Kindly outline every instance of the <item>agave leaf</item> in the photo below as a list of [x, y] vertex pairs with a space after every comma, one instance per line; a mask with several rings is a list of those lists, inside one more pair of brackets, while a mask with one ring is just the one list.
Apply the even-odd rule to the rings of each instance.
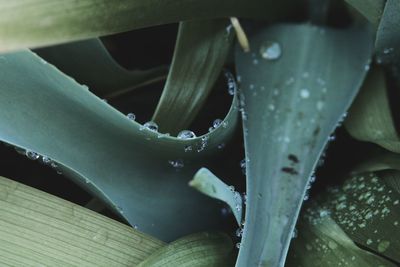
[[30, 48], [91, 38], [140, 28], [181, 21], [197, 19], [203, 19], [234, 16], [252, 18], [266, 18], [271, 20], [288, 15], [287, 7], [290, 6], [294, 10], [302, 4], [301, 0], [266, 1], [262, 0], [223, 0], [219, 1], [209, 0], [196, 0], [192, 1], [178, 0], [144, 0], [126, 1], [92, 0], [71, 1], [35, 0], [24, 0], [16, 1], [0, 0], [0, 11], [2, 15], [0, 19], [0, 51], [9, 51], [26, 47]]
[[42, 58], [55, 66], [64, 73], [77, 80], [79, 83], [87, 85], [95, 93], [99, 96], [106, 98], [113, 96], [156, 82], [166, 79], [168, 68], [164, 66], [142, 71], [141, 70], [129, 71], [119, 65], [111, 56], [100, 40], [96, 39], [92, 39], [38, 49], [35, 52]]
[[351, 136], [359, 140], [375, 143], [393, 152], [400, 152], [400, 138], [395, 128], [390, 108], [384, 73], [380, 67], [373, 67], [364, 83], [360, 92], [349, 110], [349, 115], [345, 122], [345, 127]]
[[121, 266], [135, 266], [165, 245], [163, 242], [133, 229], [125, 225], [72, 203], [38, 190], [0, 176], [0, 265], [21, 266]]
[[189, 183], [190, 186], [196, 189], [206, 195], [219, 200], [223, 201], [228, 204], [232, 211], [238, 224], [240, 225], [242, 221], [242, 199], [239, 193], [235, 191], [222, 181], [210, 171], [206, 168], [201, 168], [195, 175], [193, 179]]
[[[400, 53], [399, 49], [400, 45], [400, 34], [398, 30], [400, 27], [400, 0], [387, 0], [385, 6], [376, 36], [376, 40], [375, 44], [378, 61], [385, 63], [395, 63], [400, 64]], [[396, 72], [400, 71], [398, 66]]]
[[195, 117], [207, 98], [222, 68], [230, 48], [233, 35], [230, 30], [227, 32], [228, 21], [224, 19], [218, 20], [205, 20], [182, 22], [180, 25], [172, 65], [167, 79], [166, 84], [153, 117], [153, 121], [157, 123], [162, 131], [169, 132], [175, 134], [188, 127]]
[[367, 19], [371, 22], [373, 26], [377, 28], [379, 24], [385, 5], [385, 0], [345, 0], [349, 5], [353, 7], [359, 12]]
[[206, 232], [202, 233], [194, 234], [186, 236], [171, 243], [155, 252], [144, 261], [137, 266], [140, 267], [174, 267], [178, 266], [187, 267], [201, 267], [206, 266], [215, 267], [232, 266], [233, 262], [233, 246], [231, 238], [225, 234], [221, 233], [211, 233]]
[[396, 265], [384, 259], [357, 247], [355, 243], [350, 239], [334, 220], [327, 215], [321, 215], [313, 213], [303, 215], [304, 218], [300, 219], [298, 224], [299, 230], [298, 238], [294, 240], [289, 253], [287, 267], [299, 267], [340, 266], [357, 267], [361, 266], [366, 267], [391, 267]]
[[[399, 192], [395, 191], [385, 183], [385, 172], [380, 172], [376, 173], [371, 172], [354, 175], [347, 180], [342, 187], [330, 190], [325, 199], [319, 202], [322, 210], [330, 211], [332, 217], [336, 222], [354, 242], [372, 251], [376, 254], [380, 254], [393, 261], [400, 263], [400, 208], [400, 196]], [[400, 173], [397, 171], [396, 178], [398, 178]]]
[[186, 234], [211, 228], [217, 224], [220, 217], [218, 204], [187, 186], [188, 182], [199, 168], [207, 166], [219, 155], [218, 144], [227, 142], [234, 131], [237, 120], [237, 111], [233, 104], [226, 118], [226, 127], [219, 127], [207, 135], [188, 140], [182, 140], [152, 131], [129, 119], [49, 64], [44, 64], [40, 58], [29, 51], [22, 51], [17, 53], [4, 55], [0, 60], [0, 103], [2, 115], [0, 117], [0, 139], [8, 143], [45, 155], [57, 162], [64, 173], [75, 178], [77, 182], [110, 204], [133, 225], [137, 225], [140, 230], [166, 241], [175, 239]]
[[244, 105], [243, 122], [246, 156], [247, 195], [246, 220], [237, 266], [283, 266], [294, 226], [302, 203], [311, 174], [321, 152], [328, 141], [329, 136], [335, 128], [357, 92], [365, 76], [365, 67], [368, 63], [372, 48], [372, 39], [368, 29], [356, 27], [344, 30], [339, 30], [309, 25], [276, 25], [259, 32], [250, 37], [254, 53], [244, 54], [237, 48], [236, 60], [242, 95], [241, 101]]

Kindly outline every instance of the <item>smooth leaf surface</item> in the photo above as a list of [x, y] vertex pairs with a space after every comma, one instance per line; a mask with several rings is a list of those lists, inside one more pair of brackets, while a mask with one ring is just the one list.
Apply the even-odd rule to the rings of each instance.
[[189, 183], [190, 186], [196, 189], [204, 194], [216, 199], [218, 199], [228, 204], [234, 215], [238, 225], [241, 225], [242, 219], [242, 199], [241, 195], [232, 188], [226, 184], [222, 181], [210, 171], [206, 168], [201, 168], [195, 175]]
[[330, 267], [337, 266], [360, 267], [358, 266], [369, 267], [394, 267], [396, 265], [371, 253], [359, 248], [346, 234], [333, 219], [328, 216], [324, 210], [320, 210], [322, 215], [319, 213], [313, 213], [304, 215], [305, 218], [300, 219], [298, 226], [299, 228], [299, 236], [293, 242], [288, 259], [287, 267], [314, 267], [325, 266]]
[[204, 136], [188, 140], [182, 140], [152, 131], [129, 119], [49, 64], [44, 64], [41, 59], [29, 51], [23, 51], [17, 53], [4, 55], [0, 60], [0, 106], [2, 107], [0, 119], [0, 139], [6, 142], [44, 155], [56, 161], [65, 175], [75, 177], [75, 181], [95, 194], [110, 205], [132, 224], [137, 226], [140, 231], [150, 234], [166, 241], [175, 239], [186, 234], [215, 227], [220, 217], [218, 203], [187, 186], [188, 182], [199, 168], [209, 165], [213, 158], [221, 155], [217, 146], [228, 141], [237, 124], [236, 97], [226, 119], [227, 127], [220, 127]]
[[400, 152], [400, 139], [395, 127], [391, 112], [384, 73], [380, 67], [373, 67], [369, 73], [360, 91], [351, 107], [347, 118], [345, 122], [345, 126], [350, 135], [356, 139], [363, 141], [371, 142], [377, 144], [386, 149], [395, 152]]
[[75, 42], [38, 49], [35, 52], [42, 58], [55, 66], [64, 73], [75, 79], [81, 84], [85, 84], [97, 95], [106, 98], [122, 94], [140, 87], [166, 79], [168, 69], [166, 66], [158, 67], [148, 70], [138, 70], [130, 71], [120, 66], [112, 57], [99, 39], [90, 39], [88, 40]]
[[[372, 48], [372, 38], [368, 29], [355, 27], [343, 30], [339, 30], [309, 25], [276, 25], [261, 31], [250, 37], [253, 53], [244, 54], [238, 48], [236, 55], [237, 71], [242, 93], [241, 100], [244, 109], [242, 113], [246, 154], [247, 200], [245, 224], [237, 266], [283, 266], [295, 223], [306, 192], [306, 188], [315, 165], [329, 137], [356, 94], [365, 76], [365, 68], [370, 59]], [[276, 44], [280, 47], [281, 55], [275, 59], [269, 59], [271, 55], [271, 42], [276, 43], [272, 48], [276, 56]]]
[[5, 266], [135, 266], [163, 247], [165, 243], [111, 219], [72, 203], [38, 190], [0, 176], [0, 265]]
[[16, 1], [0, 0], [0, 11], [2, 15], [0, 19], [0, 51], [9, 51], [28, 47], [30, 48], [73, 41], [87, 39], [140, 28], [188, 20], [236, 16], [250, 18], [265, 18], [270, 20], [285, 16], [289, 12], [285, 9], [289, 6], [294, 10], [303, 2], [299, 0], [294, 1], [284, 0], [278, 2], [274, 1], [254, 0], [222, 0], [218, 1], [210, 0], [143, 0], [121, 1], [97, 0], [64, 1], [42, 0], [22, 0]]
[[385, 5], [385, 0], [345, 0], [347, 3], [353, 7], [359, 12], [367, 19], [371, 22], [374, 27], [378, 27], [381, 18]]
[[187, 128], [201, 109], [221, 71], [223, 65], [228, 54], [232, 41], [233, 34], [225, 29], [229, 26], [229, 21], [225, 19], [217, 20], [205, 20], [182, 22], [180, 25], [171, 68], [162, 94], [152, 120], [157, 123], [162, 131], [176, 135], [178, 132]]
[[228, 267], [232, 266], [233, 260], [233, 246], [231, 238], [225, 234], [221, 233], [213, 233], [203, 232], [205, 233], [194, 234], [184, 237], [171, 243], [155, 252], [144, 261], [137, 266], [140, 267], [174, 267], [178, 266], [183, 267]]

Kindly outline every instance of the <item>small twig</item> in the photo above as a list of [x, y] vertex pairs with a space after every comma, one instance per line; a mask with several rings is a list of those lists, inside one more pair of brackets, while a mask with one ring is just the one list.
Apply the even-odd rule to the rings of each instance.
[[231, 17], [230, 20], [233, 27], [236, 33], [237, 38], [240, 45], [244, 51], [244, 52], [248, 52], [250, 51], [250, 47], [248, 39], [239, 21], [236, 17]]

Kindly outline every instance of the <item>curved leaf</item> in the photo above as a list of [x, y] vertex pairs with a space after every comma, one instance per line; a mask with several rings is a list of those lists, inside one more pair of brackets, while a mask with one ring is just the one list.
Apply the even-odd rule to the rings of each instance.
[[[320, 213], [324, 211], [330, 215], [349, 237], [357, 244], [372, 251], [376, 254], [381, 255], [395, 262], [400, 263], [400, 208], [400, 194], [387, 185], [385, 181], [386, 172], [380, 172], [376, 173], [370, 172], [366, 172], [351, 176], [341, 187], [329, 190], [323, 199], [318, 200], [320, 209], [313, 212], [315, 216]], [[396, 177], [398, 180], [400, 172], [396, 172]]]
[[360, 92], [349, 110], [349, 115], [345, 122], [345, 126], [350, 135], [358, 140], [371, 142], [379, 145], [384, 148], [394, 152], [400, 152], [400, 138], [395, 128], [389, 104], [389, 100], [386, 86], [385, 77], [382, 69], [374, 66], [368, 75]]
[[0, 265], [7, 266], [135, 266], [165, 245], [162, 241], [157, 240], [125, 225], [72, 203], [0, 176]]
[[356, 27], [344, 30], [339, 30], [309, 25], [278, 25], [267, 28], [250, 37], [253, 53], [244, 54], [237, 48], [236, 59], [242, 94], [241, 101], [244, 105], [243, 122], [246, 156], [247, 194], [246, 221], [237, 266], [283, 266], [294, 226], [314, 167], [330, 135], [351, 103], [365, 76], [365, 68], [370, 59], [372, 47], [372, 37], [368, 29]]
[[323, 212], [321, 217], [319, 214], [307, 214], [303, 216], [306, 218], [299, 220], [299, 236], [293, 242], [288, 259], [287, 267], [314, 267], [325, 266], [330, 267], [337, 266], [360, 267], [358, 266], [369, 267], [394, 267], [396, 265], [384, 259], [364, 250], [360, 249], [333, 220]]
[[234, 191], [234, 189], [227, 185], [216, 176], [212, 172], [205, 168], [201, 168], [195, 175], [193, 179], [189, 183], [190, 186], [196, 189], [204, 194], [216, 199], [223, 201], [228, 204], [232, 211], [238, 224], [240, 225], [242, 221], [242, 199], [239, 192]]
[[35, 52], [42, 58], [55, 66], [64, 73], [75, 79], [80, 83], [86, 85], [99, 96], [107, 98], [108, 97], [117, 95], [151, 83], [157, 82], [166, 79], [168, 69], [166, 66], [162, 67], [157, 67], [150, 70], [140, 71], [142, 70], [129, 71], [120, 66], [111, 56], [99, 39], [90, 39], [85, 41], [81, 41], [38, 49]]
[[30, 47], [30, 48], [66, 42], [87, 39], [140, 28], [169, 23], [188, 20], [235, 16], [251, 18], [263, 18], [272, 19], [285, 16], [288, 12], [286, 8], [289, 4], [293, 10], [303, 2], [299, 0], [266, 1], [262, 0], [222, 0], [218, 1], [210, 0], [144, 0], [122, 1], [96, 0], [64, 1], [42, 0], [24, 0], [16, 1], [0, 0], [0, 7], [0, 51], [7, 51]]
[[232, 240], [226, 234], [220, 233], [210, 233], [206, 232], [204, 233], [194, 234], [182, 238], [173, 242], [162, 248], [150, 256], [144, 261], [137, 266], [140, 267], [174, 267], [178, 266], [183, 267], [215, 267], [232, 266], [233, 260], [232, 255], [233, 247]]
[[222, 20], [204, 20], [183, 22], [180, 24], [178, 36], [171, 68], [167, 79], [166, 84], [153, 117], [153, 121], [157, 123], [162, 131], [176, 134], [180, 131], [187, 128], [193, 120], [201, 108], [208, 96], [222, 68], [230, 48], [233, 35], [227, 31], [228, 21]]
[[[152, 131], [129, 119], [49, 64], [45, 64], [40, 58], [27, 50], [18, 53], [8, 54], [0, 58], [0, 104], [1, 108], [0, 125], [0, 139], [11, 144], [33, 151], [51, 158], [58, 163], [65, 174], [73, 177], [84, 187], [91, 191], [114, 207], [125, 218], [142, 231], [167, 241], [195, 231], [209, 229], [218, 224], [220, 215], [217, 203], [188, 187], [187, 183], [200, 167], [209, 165], [214, 156], [220, 155], [218, 145], [227, 141], [235, 129], [237, 122], [236, 97], [226, 119], [227, 128], [219, 127], [207, 135], [188, 140], [182, 140]], [[190, 218], [191, 224], [186, 219]]]

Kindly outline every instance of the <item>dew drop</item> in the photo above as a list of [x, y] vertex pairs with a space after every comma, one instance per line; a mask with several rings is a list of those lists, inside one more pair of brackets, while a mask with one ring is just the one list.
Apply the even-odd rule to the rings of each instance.
[[149, 130], [156, 132], [158, 131], [158, 126], [155, 122], [151, 121], [147, 122], [143, 125], [143, 127], [148, 129]]
[[228, 185], [228, 189], [232, 192], [236, 191], [235, 190], [235, 187], [233, 185], [230, 185], [229, 187]]
[[222, 144], [218, 144], [217, 148], [219, 149], [223, 149], [225, 147], [225, 143], [220, 143]]
[[281, 56], [282, 52], [280, 44], [276, 42], [269, 41], [269, 42], [264, 43], [260, 48], [260, 53], [261, 57], [267, 60], [277, 60]]
[[134, 121], [135, 121], [136, 117], [134, 113], [129, 113], [126, 115], [129, 120]]
[[52, 163], [52, 161], [49, 157], [45, 156], [42, 156], [42, 160], [41, 158], [43, 164], [48, 165]]
[[168, 163], [173, 167], [179, 169], [184, 167], [184, 163], [182, 159], [179, 159], [175, 160], [169, 160]]
[[301, 98], [306, 99], [310, 97], [310, 93], [308, 89], [305, 88], [300, 90], [300, 94]]
[[235, 245], [237, 249], [240, 249], [241, 245], [241, 243], [239, 242], [237, 243], [235, 244], [237, 245]]
[[243, 233], [243, 229], [242, 228], [238, 228], [236, 231], [236, 235], [237, 237], [241, 237]]
[[214, 129], [219, 127], [222, 123], [223, 121], [220, 119], [215, 119], [213, 122], [212, 126]]
[[291, 239], [297, 238], [298, 234], [298, 231], [295, 227], [294, 229], [291, 236], [293, 238]]
[[237, 85], [234, 76], [231, 72], [226, 70], [225, 72], [224, 70], [224, 75], [227, 81], [228, 89], [229, 96], [230, 95], [234, 95], [237, 90]]
[[195, 133], [189, 130], [184, 130], [180, 132], [179, 132], [177, 136], [178, 139], [184, 139], [182, 140], [192, 139], [196, 137]]
[[27, 150], [26, 150], [25, 154], [27, 158], [29, 158], [31, 160], [35, 160], [39, 159], [40, 155], [37, 153], [33, 151]]

